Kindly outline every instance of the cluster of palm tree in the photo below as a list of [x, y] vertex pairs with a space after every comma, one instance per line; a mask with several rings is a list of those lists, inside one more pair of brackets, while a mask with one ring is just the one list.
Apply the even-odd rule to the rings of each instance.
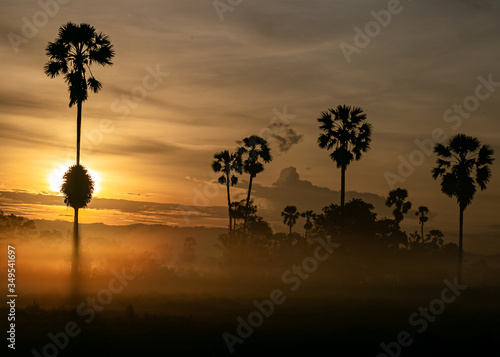
[[[476, 138], [462, 134], [457, 134], [451, 138], [446, 145], [441, 143], [436, 144], [433, 151], [437, 156], [437, 166], [433, 168], [432, 175], [433, 179], [441, 178], [441, 191], [451, 197], [455, 197], [459, 206], [459, 233], [458, 266], [458, 281], [462, 282], [463, 240], [463, 215], [465, 208], [471, 203], [478, 186], [483, 191], [491, 176], [491, 170], [490, 166], [493, 162], [493, 149], [488, 145], [484, 145]], [[344, 105], [324, 112], [318, 120], [323, 133], [318, 138], [319, 147], [332, 150], [330, 157], [341, 170], [341, 210], [343, 210], [345, 197], [345, 172], [348, 165], [354, 160], [359, 160], [364, 152], [369, 149], [371, 138], [371, 125], [366, 122], [366, 116], [361, 108]], [[397, 222], [401, 222], [403, 216], [411, 209], [411, 203], [405, 201], [408, 195], [407, 191], [403, 189], [397, 189], [390, 192], [386, 202], [388, 206], [395, 206], [393, 213]], [[421, 226], [421, 241], [424, 242], [423, 226], [428, 219], [428, 208], [421, 205], [416, 213], [419, 217], [419, 222]]]
[[[257, 135], [253, 135], [242, 140], [243, 145], [239, 147], [232, 153], [226, 150], [214, 154], [214, 159], [211, 165], [212, 169], [215, 173], [222, 173], [217, 182], [226, 186], [228, 207], [229, 227], [230, 235], [235, 227], [231, 221], [237, 218], [240, 213], [243, 213], [243, 232], [247, 234], [247, 225], [250, 211], [252, 186], [254, 178], [264, 170], [264, 164], [269, 163], [272, 159], [269, 147], [266, 140]], [[230, 187], [238, 184], [238, 178], [243, 172], [249, 175], [249, 183], [246, 201], [243, 210], [240, 202], [236, 204], [231, 202]]]
[[[490, 178], [491, 172], [490, 166], [493, 161], [493, 149], [487, 145], [482, 145], [478, 139], [462, 134], [456, 134], [446, 145], [439, 143], [435, 145], [434, 152], [437, 156], [437, 165], [432, 171], [432, 177], [436, 179], [441, 176], [441, 191], [451, 197], [455, 197], [459, 206], [459, 227], [458, 280], [462, 282], [463, 238], [463, 215], [465, 208], [471, 203], [478, 186], [482, 190], [486, 189], [486, 185]], [[341, 170], [340, 223], [340, 233], [344, 225], [345, 189], [345, 176], [347, 167], [354, 161], [360, 160], [365, 152], [369, 150], [371, 141], [372, 127], [366, 120], [366, 115], [361, 108], [342, 105], [323, 111], [318, 121], [321, 133], [318, 139], [319, 147], [331, 151], [330, 157]], [[408, 194], [406, 189], [398, 188], [389, 192], [386, 202], [387, 207], [395, 207], [393, 211], [395, 226], [399, 230], [399, 225], [412, 206], [411, 202], [407, 200]], [[429, 209], [425, 206], [419, 206], [415, 214], [418, 218], [421, 232], [413, 236], [423, 245], [430, 242], [438, 244], [443, 242], [441, 231], [433, 230], [424, 237], [424, 225], [428, 220]], [[287, 206], [281, 214], [284, 224], [288, 226], [290, 236], [300, 214], [295, 206]], [[313, 226], [312, 220], [318, 216], [309, 210], [303, 214], [307, 221], [304, 227], [307, 233]], [[251, 174], [247, 203], [250, 198], [251, 186], [253, 175]], [[264, 168], [259, 165], [257, 170], [252, 171], [258, 173]], [[228, 198], [229, 215], [231, 216], [231, 206]], [[246, 165], [245, 172], [252, 172]]]
[[299, 217], [302, 217], [306, 219], [306, 222], [303, 227], [305, 231], [305, 239], [307, 240], [308, 236], [308, 232], [313, 228], [313, 221], [317, 216], [312, 210], [308, 210], [304, 212], [299, 212], [296, 206], [289, 205], [284, 208], [284, 210], [280, 213], [283, 218], [283, 223], [289, 227], [289, 234], [291, 237], [293, 227], [296, 224]]
[[77, 106], [76, 164], [70, 167], [64, 176], [61, 191], [65, 197], [65, 203], [74, 209], [73, 250], [72, 268], [73, 284], [73, 297], [77, 298], [79, 287], [79, 248], [78, 215], [79, 209], [86, 207], [92, 198], [94, 190], [94, 183], [87, 169], [80, 164], [80, 151], [82, 116], [82, 103], [88, 99], [88, 91], [97, 93], [102, 89], [102, 84], [94, 76], [91, 70], [93, 64], [104, 66], [111, 65], [115, 53], [107, 35], [97, 32], [94, 27], [84, 23], [79, 25], [70, 22], [60, 27], [58, 36], [54, 42], [49, 42], [46, 48], [46, 55], [50, 58], [44, 67], [45, 74], [51, 78], [62, 75], [68, 87], [70, 100], [69, 107]]

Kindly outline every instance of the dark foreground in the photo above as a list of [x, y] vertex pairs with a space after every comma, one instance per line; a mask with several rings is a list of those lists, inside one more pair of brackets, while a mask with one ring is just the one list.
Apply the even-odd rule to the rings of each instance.
[[[411, 289], [387, 292], [387, 297], [367, 298], [362, 289], [352, 294], [358, 298], [319, 299], [287, 294], [285, 302], [274, 306], [274, 311], [260, 322], [259, 313], [252, 314], [254, 327], [242, 326], [238, 334], [238, 315], [246, 322], [250, 313], [257, 310], [253, 303], [254, 298], [224, 299], [220, 298], [154, 295], [146, 297], [139, 295], [110, 304], [90, 322], [90, 314], [81, 316], [68, 309], [47, 309], [33, 305], [17, 310], [16, 354], [9, 350], [6, 355], [33, 356], [222, 356], [232, 355], [222, 336], [226, 332], [234, 336], [234, 356], [496, 356], [500, 356], [500, 291], [469, 288], [454, 299], [450, 291], [443, 297], [449, 302], [441, 303], [441, 289], [432, 288], [415, 291]], [[62, 334], [69, 322], [73, 333], [79, 332], [74, 338]], [[386, 343], [388, 351], [382, 350], [381, 343]], [[264, 295], [258, 302], [270, 298]], [[420, 307], [431, 309], [418, 311]], [[56, 350], [54, 338], [59, 345]], [[40, 354], [32, 353], [33, 348]], [[6, 316], [5, 308], [1, 315]]]

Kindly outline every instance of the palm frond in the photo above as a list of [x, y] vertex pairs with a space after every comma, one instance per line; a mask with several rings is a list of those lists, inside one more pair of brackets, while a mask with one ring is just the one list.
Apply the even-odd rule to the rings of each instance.
[[95, 93], [99, 92], [102, 88], [102, 86], [101, 82], [97, 80], [93, 77], [90, 77], [87, 81], [88, 87]]

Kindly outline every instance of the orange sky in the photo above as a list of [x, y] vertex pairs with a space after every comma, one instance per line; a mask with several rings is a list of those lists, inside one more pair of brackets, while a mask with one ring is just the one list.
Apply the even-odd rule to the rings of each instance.
[[[112, 67], [93, 69], [104, 88], [98, 95], [91, 94], [83, 107], [82, 163], [100, 175], [98, 198], [118, 199], [105, 208], [84, 212], [82, 220], [119, 224], [134, 222], [219, 225], [226, 223], [219, 207], [225, 204], [224, 190], [201, 199], [199, 193], [213, 188], [210, 164], [213, 152], [237, 147], [236, 140], [261, 132], [284, 117], [290, 122], [274, 130], [292, 146], [286, 151], [280, 150], [277, 139], [269, 138], [274, 159], [256, 179], [256, 199], [267, 219], [279, 226], [280, 204], [296, 204], [299, 210], [317, 206], [309, 199], [324, 188], [340, 189], [340, 172], [316, 143], [319, 132], [316, 119], [323, 110], [341, 104], [362, 106], [373, 126], [373, 146], [360, 162], [356, 162], [347, 169], [347, 191], [368, 192], [385, 197], [390, 188], [384, 175], [388, 172], [397, 174], [400, 157], [409, 161], [417, 147], [415, 141], [430, 138], [433, 131], [440, 128], [448, 136], [464, 131], [499, 150], [500, 86], [478, 104], [478, 109], [464, 115], [461, 123], [443, 119], [447, 112], [474, 94], [483, 77], [500, 82], [498, 42], [500, 7], [496, 1], [401, 2], [400, 10], [370, 43], [346, 60], [341, 49], [341, 44], [355, 45], [356, 26], [362, 29], [374, 18], [371, 12], [387, 9], [387, 1], [356, 2], [346, 1], [247, 1], [219, 17], [211, 2], [145, 1], [106, 2], [74, 0], [64, 4], [46, 0], [52, 6], [43, 10], [39, 2], [27, 1], [6, 2], [2, 5], [0, 54], [2, 83], [0, 90], [0, 191], [24, 190], [31, 194], [50, 193], [49, 175], [54, 171], [74, 163], [76, 108], [68, 108], [68, 93], [62, 78], [49, 79], [43, 72], [45, 45], [56, 38], [58, 27], [68, 21], [89, 23], [109, 35], [117, 53]], [[457, 224], [458, 209], [454, 200], [444, 196], [430, 174], [435, 157], [426, 155], [411, 175], [396, 185], [407, 189], [415, 206], [426, 204], [435, 215], [430, 224], [452, 234]], [[466, 214], [466, 229], [500, 240], [497, 216], [500, 188], [496, 161], [488, 190], [478, 194]], [[13, 198], [0, 194], [0, 209], [37, 218], [71, 218], [71, 211], [62, 206], [42, 205], [34, 197]], [[168, 205], [146, 213], [137, 208], [124, 213], [123, 206], [128, 200]], [[176, 210], [177, 205], [201, 206], [199, 219], [186, 222]], [[304, 197], [290, 189], [288, 198], [280, 190], [295, 183], [311, 194]], [[233, 192], [243, 198], [246, 177]], [[25, 37], [25, 41], [12, 45], [12, 34]], [[290, 171], [281, 171], [294, 166], [299, 178]], [[417, 226], [413, 217], [409, 228]], [[295, 134], [286, 137], [288, 128]], [[282, 186], [276, 185], [282, 174]], [[378, 213], [389, 215], [381, 207]]]

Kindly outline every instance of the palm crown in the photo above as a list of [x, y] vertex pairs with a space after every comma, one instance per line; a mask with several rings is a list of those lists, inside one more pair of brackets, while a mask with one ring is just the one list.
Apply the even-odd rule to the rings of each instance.
[[[88, 89], [96, 93], [102, 88], [102, 84], [94, 78], [90, 66], [95, 63], [103, 66], [112, 64], [111, 61], [115, 53], [107, 35], [97, 32], [93, 26], [86, 24], [77, 25], [69, 22], [59, 29], [58, 37], [54, 42], [50, 42], [46, 48], [46, 53], [49, 59], [44, 68], [46, 74], [52, 78], [62, 74], [69, 87], [70, 102], [68, 106], [72, 107], [75, 103], [85, 101], [88, 97]], [[87, 79], [87, 69], [90, 74]]]
[[482, 145], [478, 139], [464, 134], [458, 134], [451, 138], [448, 145], [438, 144], [435, 146], [434, 151], [437, 155], [437, 166], [432, 169], [432, 175], [434, 179], [442, 176], [441, 187], [442, 192], [451, 197], [456, 197], [458, 203], [463, 210], [471, 203], [476, 190], [476, 183], [482, 190], [486, 189], [486, 185], [491, 176], [491, 170], [489, 166], [493, 163], [493, 149], [487, 145]]
[[72, 165], [63, 176], [63, 183], [61, 187], [61, 192], [64, 194], [65, 198], [64, 202], [69, 206], [75, 209], [77, 209], [86, 207], [91, 200], [94, 189], [94, 183], [86, 168], [81, 165]]
[[232, 187], [238, 183], [238, 177], [234, 173], [242, 174], [242, 163], [241, 156], [236, 153], [231, 153], [227, 150], [214, 154], [214, 160], [212, 163], [212, 168], [215, 173], [222, 172], [222, 175], [218, 179], [219, 184], [226, 184], [228, 179]]
[[244, 171], [254, 177], [258, 174], [264, 170], [263, 163], [258, 160], [261, 159], [265, 163], [271, 162], [272, 158], [268, 145], [266, 140], [256, 135], [249, 136], [251, 137], [243, 139], [244, 146], [239, 148], [238, 153], [241, 155], [246, 154], [246, 158], [243, 163], [243, 167]]
[[425, 215], [429, 213], [429, 211], [428, 207], [424, 206], [419, 206], [418, 209], [417, 213], [416, 211], [414, 215], [419, 216], [419, 223], [424, 223], [428, 221], [428, 217]]
[[297, 210], [296, 206], [290, 206], [290, 205], [285, 207], [281, 214], [283, 218], [283, 223], [289, 226], [290, 228], [290, 234], [292, 228], [296, 223], [297, 219], [299, 218], [300, 214]]
[[395, 206], [393, 213], [396, 222], [399, 223], [403, 220], [404, 216], [412, 207], [412, 203], [406, 200], [408, 197], [408, 192], [406, 189], [398, 188], [390, 191], [386, 200], [386, 205], [389, 207]]
[[361, 108], [343, 105], [339, 105], [336, 109], [327, 109], [318, 120], [320, 124], [320, 128], [323, 132], [318, 139], [319, 146], [329, 150], [334, 149], [330, 155], [331, 159], [336, 162], [338, 168], [347, 166], [354, 160], [360, 160], [363, 153], [369, 149], [371, 140], [371, 124], [366, 122], [366, 115]]

